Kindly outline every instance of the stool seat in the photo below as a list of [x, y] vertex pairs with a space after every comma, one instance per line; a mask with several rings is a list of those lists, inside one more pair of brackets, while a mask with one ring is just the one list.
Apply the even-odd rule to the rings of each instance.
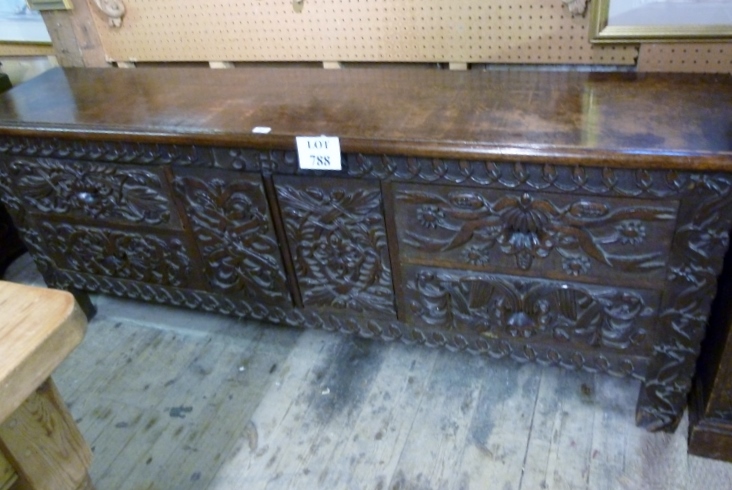
[[23, 488], [50, 489], [58, 490], [63, 489], [92, 488], [88, 476], [91, 453], [50, 378], [52, 372], [83, 339], [88, 321], [72, 295], [67, 292], [0, 281], [0, 454], [12, 465]]

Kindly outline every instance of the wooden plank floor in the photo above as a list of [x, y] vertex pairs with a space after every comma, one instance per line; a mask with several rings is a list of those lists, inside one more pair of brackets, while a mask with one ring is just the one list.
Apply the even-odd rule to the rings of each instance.
[[[593, 489], [730, 489], [732, 464], [686, 456], [686, 420], [675, 434], [649, 434], [633, 425], [638, 382], [494, 360], [418, 347], [362, 340], [338, 334], [282, 328], [220, 316], [99, 296], [93, 298], [99, 310], [81, 346], [62, 365], [53, 377], [95, 454], [91, 474], [99, 490], [146, 489]], [[10, 266], [5, 279], [40, 285], [41, 280], [26, 255]]]

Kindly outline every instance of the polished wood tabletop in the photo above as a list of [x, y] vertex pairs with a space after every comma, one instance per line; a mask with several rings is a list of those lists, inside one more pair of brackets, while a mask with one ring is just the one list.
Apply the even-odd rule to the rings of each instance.
[[[294, 135], [338, 135], [343, 151], [439, 157], [545, 160], [625, 166], [643, 162], [644, 166], [683, 168], [692, 165], [697, 169], [732, 170], [732, 76], [723, 75], [550, 72], [516, 70], [455, 72], [414, 68], [321, 70], [316, 68], [256, 67], [227, 70], [192, 68], [150, 67], [131, 70], [107, 69], [54, 69], [0, 96], [0, 134], [36, 135], [107, 140], [135, 139], [141, 141], [289, 149], [294, 147]], [[255, 127], [271, 128], [268, 134], [252, 133]]]

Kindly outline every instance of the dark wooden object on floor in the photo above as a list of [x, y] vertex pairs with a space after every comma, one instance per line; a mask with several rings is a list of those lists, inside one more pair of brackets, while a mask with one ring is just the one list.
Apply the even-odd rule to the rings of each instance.
[[[650, 430], [674, 429], [684, 408], [732, 222], [732, 154], [729, 147], [732, 89], [729, 76], [707, 76], [517, 72], [448, 72], [401, 69], [325, 71], [299, 68], [252, 68], [220, 71], [154, 68], [130, 70], [57, 69], [0, 97], [0, 190], [47, 283], [55, 287], [99, 292], [238, 315], [288, 325], [343, 331], [369, 337], [414, 343], [642, 379], [636, 422]], [[339, 136], [344, 169], [333, 172], [300, 170], [294, 144], [296, 135]]]
[[732, 254], [728, 254], [720, 281], [718, 293], [714, 301], [707, 336], [704, 340], [690, 405], [689, 453], [696, 455], [732, 462]]
[[[11, 219], [1, 203], [0, 206], [0, 278], [9, 264], [9, 263], [25, 251], [24, 247], [13, 224]], [[11, 88], [11, 84], [8, 75], [0, 72], [0, 93]]]

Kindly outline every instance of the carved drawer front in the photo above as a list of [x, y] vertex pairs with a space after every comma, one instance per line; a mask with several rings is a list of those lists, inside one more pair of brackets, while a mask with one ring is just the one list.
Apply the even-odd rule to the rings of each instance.
[[211, 291], [230, 295], [254, 298], [269, 302], [292, 304], [291, 297], [286, 285], [286, 279], [281, 256], [261, 178], [258, 174], [249, 174], [209, 170], [177, 169], [173, 183], [174, 193], [184, 209], [192, 230], [203, 263], [206, 280]]
[[394, 194], [400, 255], [402, 263], [412, 263], [583, 281], [594, 281], [661, 288], [665, 279], [665, 269], [678, 209], [678, 202], [559, 194], [510, 192], [480, 189], [401, 184], [395, 186]]
[[41, 222], [39, 227], [42, 246], [61, 269], [81, 273], [183, 288], [188, 287], [192, 273], [191, 269], [190, 254], [182, 237], [177, 234], [164, 233], [156, 234], [142, 231]]
[[0, 163], [0, 179], [11, 189], [27, 212], [62, 219], [71, 218], [90, 221], [159, 226], [180, 229], [180, 223], [173, 209], [159, 168], [44, 158], [14, 158]]
[[405, 270], [405, 295], [408, 321], [447, 330], [478, 334], [491, 338], [524, 339], [539, 343], [581, 349], [598, 348], [630, 355], [649, 355], [661, 293], [657, 291], [599, 286], [474, 272], [407, 266]]
[[395, 316], [394, 295], [380, 188], [377, 182], [371, 182], [329, 178], [278, 177], [275, 181], [278, 199], [285, 225], [288, 243], [294, 262], [299, 287], [304, 306], [344, 308], [354, 312], [375, 312]]

